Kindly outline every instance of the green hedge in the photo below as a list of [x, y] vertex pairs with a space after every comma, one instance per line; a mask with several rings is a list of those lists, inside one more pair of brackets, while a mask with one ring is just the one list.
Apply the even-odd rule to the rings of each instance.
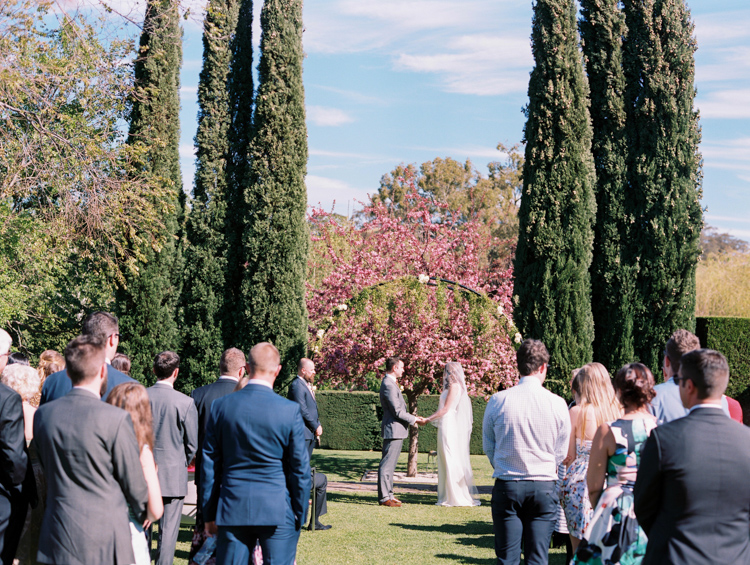
[[[378, 393], [368, 392], [321, 391], [316, 394], [321, 424], [324, 430], [321, 440], [321, 448], [341, 450], [380, 450], [382, 446], [381, 428], [382, 412]], [[482, 454], [482, 423], [486, 402], [483, 398], [475, 398], [473, 402], [474, 423], [470, 449], [472, 454]], [[429, 424], [420, 428], [419, 437], [419, 451], [426, 452], [437, 449], [437, 428]], [[439, 399], [438, 395], [421, 396], [418, 402], [418, 414], [428, 416], [437, 410]], [[408, 451], [408, 441], [404, 441], [403, 451]]]
[[700, 338], [701, 346], [719, 351], [726, 356], [730, 369], [730, 382], [726, 394], [734, 398], [749, 396], [748, 394], [744, 394], [750, 386], [750, 319], [746, 318], [707, 317], [696, 319], [696, 335]]

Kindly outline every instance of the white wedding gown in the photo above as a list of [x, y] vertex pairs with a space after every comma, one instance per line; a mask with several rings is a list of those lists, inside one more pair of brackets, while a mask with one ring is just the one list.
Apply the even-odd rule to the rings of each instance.
[[[434, 423], [438, 427], [437, 448], [438, 480], [438, 498], [437, 505], [446, 506], [480, 506], [477, 489], [474, 485], [470, 457], [470, 440], [473, 422], [471, 402], [464, 389], [459, 397], [458, 402], [444, 416]], [[440, 407], [444, 406], [448, 392], [447, 390], [441, 394]]]

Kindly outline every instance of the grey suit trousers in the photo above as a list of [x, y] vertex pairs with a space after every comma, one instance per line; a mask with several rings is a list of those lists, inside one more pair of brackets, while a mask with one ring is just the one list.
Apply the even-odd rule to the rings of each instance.
[[156, 552], [154, 559], [157, 565], [173, 565], [176, 543], [178, 537], [184, 501], [184, 497], [163, 497], [164, 511], [163, 515], [159, 522]]
[[404, 439], [383, 439], [382, 456], [378, 471], [378, 497], [380, 503], [393, 498], [393, 477], [402, 447]]

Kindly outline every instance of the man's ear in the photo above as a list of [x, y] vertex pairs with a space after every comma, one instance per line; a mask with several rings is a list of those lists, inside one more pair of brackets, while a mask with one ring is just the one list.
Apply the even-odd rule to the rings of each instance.
[[173, 372], [170, 378], [174, 378], [176, 379], [179, 373], [179, 368], [176, 368]]
[[276, 369], [274, 375], [274, 377], [277, 377], [279, 374], [282, 367], [280, 364], [279, 364]]
[[242, 378], [246, 372], [246, 368], [245, 366], [241, 366], [239, 370], [239, 377]]

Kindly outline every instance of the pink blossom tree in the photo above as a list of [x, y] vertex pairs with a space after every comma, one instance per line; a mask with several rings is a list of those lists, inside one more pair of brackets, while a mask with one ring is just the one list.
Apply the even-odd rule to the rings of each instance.
[[[453, 220], [450, 214], [435, 214], [435, 202], [410, 189], [406, 199], [408, 210], [395, 214], [393, 209], [383, 204], [367, 206], [361, 215], [370, 219], [360, 226], [339, 220], [317, 208], [311, 214], [315, 252], [311, 254], [311, 271], [328, 273], [317, 285], [308, 287], [308, 305], [310, 316], [310, 352], [316, 362], [319, 378], [332, 387], [367, 389], [367, 375], [382, 372], [386, 356], [399, 356], [404, 360], [405, 370], [401, 383], [411, 413], [416, 413], [418, 396], [427, 392], [440, 392], [442, 372], [446, 361], [458, 361], [464, 366], [469, 395], [485, 397], [514, 383], [517, 377], [513, 342], [521, 340], [512, 322], [512, 272], [493, 268], [486, 260], [488, 248], [495, 242], [476, 223]], [[408, 473], [416, 475], [417, 428], [411, 427], [410, 433]]]

